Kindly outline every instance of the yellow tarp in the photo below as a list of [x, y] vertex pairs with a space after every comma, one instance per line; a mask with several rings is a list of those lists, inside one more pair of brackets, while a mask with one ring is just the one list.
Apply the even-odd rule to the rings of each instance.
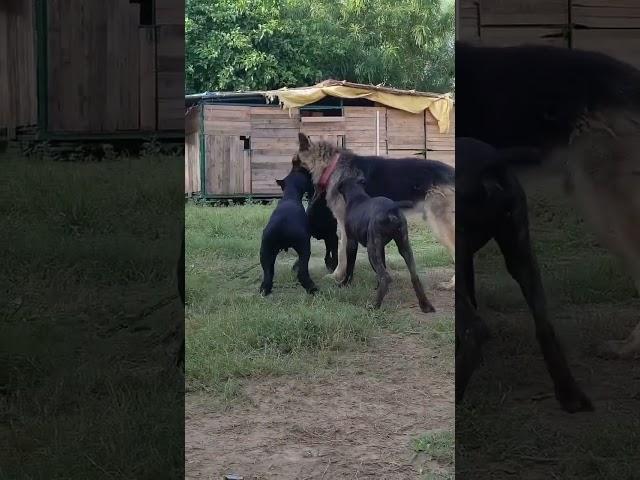
[[441, 97], [432, 97], [413, 95], [407, 95], [341, 85], [332, 85], [330, 86], [316, 86], [304, 88], [288, 89], [282, 89], [270, 92], [270, 94], [278, 97], [280, 102], [287, 108], [298, 108], [318, 101], [327, 96], [343, 98], [362, 98], [414, 114], [420, 113], [427, 108], [438, 122], [440, 133], [448, 133], [450, 128], [450, 116], [453, 105], [453, 101], [448, 94]]

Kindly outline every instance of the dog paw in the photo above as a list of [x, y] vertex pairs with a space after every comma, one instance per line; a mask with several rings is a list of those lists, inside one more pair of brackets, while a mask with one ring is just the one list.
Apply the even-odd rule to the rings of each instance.
[[344, 281], [345, 279], [345, 274], [340, 273], [338, 274], [335, 272], [329, 275], [335, 282], [340, 283]]
[[271, 294], [271, 288], [268, 288], [264, 286], [261, 286], [259, 290], [259, 293], [264, 297], [265, 297]]
[[435, 307], [430, 303], [428, 302], [426, 303], [420, 304], [420, 308], [423, 313], [432, 313], [436, 311]]
[[556, 390], [556, 397], [563, 409], [569, 413], [586, 412], [595, 410], [591, 401], [587, 396], [574, 382], [564, 387], [561, 387]]

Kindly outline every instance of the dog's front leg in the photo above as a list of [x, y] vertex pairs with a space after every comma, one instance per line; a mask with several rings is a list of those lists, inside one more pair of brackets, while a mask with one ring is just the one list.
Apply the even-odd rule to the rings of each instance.
[[346, 275], [347, 261], [347, 244], [346, 229], [343, 222], [339, 221], [338, 222], [339, 241], [338, 248], [338, 264], [335, 270], [332, 275], [332, 277], [336, 282], [341, 283], [344, 279]]
[[[489, 337], [487, 326], [478, 314], [470, 296], [469, 283], [464, 281], [456, 285], [455, 302], [456, 351], [455, 358], [455, 387], [456, 403], [461, 403], [467, 386], [475, 370], [482, 362], [482, 345]], [[460, 261], [456, 263], [456, 270], [463, 278], [468, 278], [473, 273], [468, 271], [469, 265], [472, 264], [473, 254], [463, 250], [460, 256]]]

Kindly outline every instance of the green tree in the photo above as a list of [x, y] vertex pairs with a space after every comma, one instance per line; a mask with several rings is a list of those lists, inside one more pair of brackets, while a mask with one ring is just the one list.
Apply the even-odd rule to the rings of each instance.
[[453, 89], [455, 16], [453, 0], [283, 0], [188, 0], [186, 21], [187, 91], [268, 89], [308, 85], [326, 78], [342, 79], [360, 83], [382, 84], [402, 88], [444, 92]]
[[312, 66], [311, 59], [301, 53], [305, 51], [304, 38], [300, 39], [293, 28], [293, 23], [282, 17], [282, 10], [277, 0], [188, 0], [186, 7], [185, 31], [186, 39], [186, 86], [188, 92], [217, 91], [228, 91], [279, 88], [284, 85], [297, 85], [322, 76], [320, 70]]

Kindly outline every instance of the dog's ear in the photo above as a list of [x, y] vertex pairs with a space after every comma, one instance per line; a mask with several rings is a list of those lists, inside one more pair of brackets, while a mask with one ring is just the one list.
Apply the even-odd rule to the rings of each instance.
[[305, 151], [310, 149], [311, 143], [310, 139], [303, 133], [299, 132], [298, 136], [299, 142], [299, 150], [301, 151]]
[[285, 183], [284, 179], [276, 179], [276, 182], [279, 187], [283, 190], [284, 190]]

